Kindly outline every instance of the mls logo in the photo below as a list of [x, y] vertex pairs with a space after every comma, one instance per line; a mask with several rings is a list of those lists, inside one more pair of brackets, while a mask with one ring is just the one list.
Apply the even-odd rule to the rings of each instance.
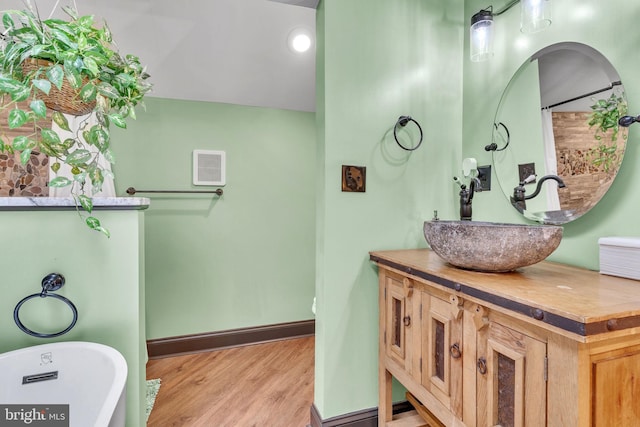
[[44, 365], [49, 364], [53, 362], [52, 357], [52, 353], [50, 352], [46, 352], [48, 353], [42, 353], [41, 356], [41, 365]]

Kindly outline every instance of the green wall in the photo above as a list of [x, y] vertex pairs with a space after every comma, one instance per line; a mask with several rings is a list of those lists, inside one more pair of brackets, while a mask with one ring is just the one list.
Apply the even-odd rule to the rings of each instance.
[[[128, 363], [127, 396], [127, 427], [144, 426], [145, 365], [146, 353], [144, 329], [144, 280], [143, 211], [129, 210], [93, 212], [111, 232], [111, 239], [88, 229], [74, 211], [51, 211], [39, 209], [28, 211], [0, 211], [3, 252], [0, 262], [3, 285], [0, 301], [0, 353], [21, 348], [58, 341], [88, 341], [101, 343], [113, 347], [122, 353]], [[13, 310], [17, 303], [26, 296], [40, 292], [42, 279], [52, 272], [62, 273], [67, 282], [57, 293], [70, 299], [78, 309], [78, 322], [71, 331], [57, 338], [34, 338], [20, 331], [13, 321]], [[71, 322], [73, 313], [62, 302], [49, 298], [44, 300], [36, 299], [25, 302], [20, 311], [21, 321], [28, 327], [38, 332], [51, 333], [65, 329]]]
[[150, 190], [178, 189], [183, 190], [212, 189], [192, 186], [192, 150], [197, 149], [222, 150], [226, 152], [226, 184], [223, 197], [208, 195], [151, 195], [151, 204], [145, 215], [146, 232], [147, 338], [151, 339], [310, 319], [314, 291], [315, 169], [315, 115], [310, 113], [222, 104], [148, 98], [146, 112], [139, 110], [137, 121], [129, 124], [129, 128], [114, 135], [116, 190], [122, 196], [128, 187]]
[[[425, 247], [422, 225], [438, 209], [440, 217], [451, 217], [456, 211], [457, 189], [451, 177], [459, 173], [461, 156], [462, 86], [462, 53], [463, 43], [462, 0], [452, 1], [325, 0], [320, 3], [317, 22], [318, 42], [318, 164], [317, 262], [316, 294], [318, 299], [316, 327], [315, 404], [323, 419], [377, 405], [377, 271], [368, 259], [368, 251], [378, 249]], [[423, 145], [414, 152], [403, 151], [393, 140], [393, 127], [400, 115], [410, 115], [420, 123], [425, 133]], [[366, 193], [341, 192], [341, 165], [366, 166]]]
[[[572, 0], [554, 1], [554, 24], [541, 34], [520, 35], [518, 6], [496, 18], [496, 56], [487, 63], [471, 63], [468, 57], [469, 18], [483, 6], [473, 1], [354, 1], [323, 0], [318, 10], [318, 150], [317, 254], [316, 293], [318, 298], [315, 405], [324, 419], [377, 405], [377, 275], [367, 258], [369, 250], [424, 247], [421, 225], [437, 209], [441, 218], [457, 218], [458, 193], [450, 178], [460, 173], [460, 163], [463, 157], [477, 157], [479, 165], [491, 164], [491, 155], [483, 149], [490, 142], [494, 114], [503, 90], [525, 59], [544, 46], [561, 41], [574, 41], [589, 44], [602, 52], [618, 68], [628, 96], [630, 111], [640, 113], [640, 83], [633, 82], [640, 65], [640, 57], [636, 55], [639, 38], [632, 30], [640, 20], [640, 8], [632, 8], [621, 0], [603, 2]], [[632, 190], [640, 179], [640, 170], [632, 165], [638, 155], [639, 126], [631, 129], [625, 162], [611, 190], [591, 212], [565, 227], [565, 238], [550, 260], [598, 269], [598, 237], [612, 235], [638, 235], [637, 201]], [[492, 191], [478, 194], [474, 199], [474, 220], [524, 222], [495, 182]], [[417, 119], [426, 131], [425, 145], [411, 154], [400, 151], [389, 135], [398, 116], [406, 114]], [[341, 193], [339, 184], [341, 164], [367, 165], [367, 193]]]
[[[479, 164], [490, 164], [491, 156], [482, 149], [490, 141], [493, 118], [502, 91], [513, 74], [527, 58], [543, 47], [558, 42], [571, 41], [589, 44], [607, 57], [620, 74], [629, 102], [629, 112], [635, 115], [640, 114], [640, 81], [637, 77], [640, 64], [637, 47], [640, 37], [635, 29], [640, 21], [640, 7], [630, 7], [628, 2], [622, 0], [600, 1], [563, 0], [553, 2], [553, 24], [541, 33], [526, 35], [519, 33], [519, 7], [517, 6], [495, 18], [496, 41], [494, 58], [487, 62], [472, 64], [468, 58], [468, 29], [465, 33], [464, 72], [463, 155], [477, 157]], [[637, 222], [637, 184], [640, 180], [640, 168], [635, 167], [639, 154], [640, 126], [630, 128], [629, 141], [621, 170], [611, 188], [595, 208], [577, 220], [564, 226], [564, 237], [558, 249], [550, 256], [550, 260], [581, 266], [595, 270], [599, 268], [597, 238], [604, 236], [636, 236], [640, 234], [640, 227]], [[492, 191], [478, 194], [474, 199], [474, 215], [476, 219], [512, 222], [526, 222], [509, 204], [497, 184]], [[465, 3], [465, 20], [484, 6], [468, 0]]]

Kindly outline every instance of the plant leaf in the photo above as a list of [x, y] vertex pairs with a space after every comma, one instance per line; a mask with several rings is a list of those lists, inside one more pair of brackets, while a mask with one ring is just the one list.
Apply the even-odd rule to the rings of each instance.
[[31, 155], [32, 150], [30, 149], [24, 149], [20, 154], [21, 163], [22, 165], [26, 165], [29, 162]]
[[102, 83], [99, 83], [97, 88], [99, 93], [108, 98], [112, 99], [116, 99], [120, 96], [119, 95], [118, 91], [112, 85], [105, 82], [100, 82]]
[[11, 94], [15, 93], [21, 90], [25, 86], [18, 81], [4, 75], [0, 74], [0, 91], [5, 92]]
[[94, 126], [90, 133], [95, 135], [91, 137], [94, 142], [94, 145], [99, 149], [101, 153], [107, 149], [109, 145], [110, 137], [108, 133], [102, 128]]
[[24, 136], [18, 136], [13, 139], [12, 145], [15, 151], [16, 150], [21, 151], [26, 149], [30, 147], [32, 148], [35, 147], [35, 141], [30, 141], [28, 137]]
[[45, 45], [40, 44], [36, 44], [26, 51], [24, 53], [21, 58], [22, 62], [23, 61], [29, 57], [38, 57], [41, 53], [41, 52], [47, 48], [47, 46]]
[[73, 66], [69, 66], [64, 68], [67, 81], [71, 84], [72, 88], [76, 89], [80, 88], [80, 87], [82, 83], [82, 78], [80, 74]]
[[53, 121], [62, 129], [67, 131], [71, 131], [67, 118], [61, 112], [57, 111], [55, 111], [52, 116]]
[[97, 76], [99, 73], [99, 68], [96, 62], [93, 58], [89, 57], [85, 57], [84, 60], [84, 68], [88, 70], [93, 76]]
[[108, 117], [111, 122], [115, 125], [123, 129], [126, 129], [127, 125], [125, 119], [119, 114], [109, 114]]
[[54, 150], [52, 146], [43, 141], [41, 141], [38, 147], [39, 151], [44, 154], [51, 157], [59, 157], [60, 153], [55, 150]]
[[18, 102], [24, 101], [28, 99], [31, 92], [30, 88], [26, 86], [21, 87], [18, 91], [11, 94], [11, 97], [13, 101]]
[[55, 178], [49, 182], [49, 187], [59, 188], [64, 187], [71, 185], [73, 181], [65, 177], [57, 177]]
[[60, 90], [62, 87], [64, 75], [64, 71], [60, 65], [56, 64], [47, 71], [46, 74], [50, 81]]
[[61, 147], [65, 150], [67, 150], [73, 146], [76, 142], [76, 140], [72, 138], [67, 138], [61, 143]]
[[92, 200], [91, 198], [85, 195], [80, 195], [79, 194], [78, 199], [82, 207], [86, 212], [91, 213], [93, 209], [93, 205]]
[[22, 110], [18, 109], [14, 109], [9, 112], [8, 118], [8, 125], [10, 129], [18, 128], [25, 124], [28, 119], [28, 115]]
[[35, 99], [30, 103], [30, 106], [31, 110], [35, 113], [37, 117], [44, 118], [46, 118], [46, 115], [47, 109], [43, 100]]
[[84, 58], [90, 58], [94, 60], [97, 64], [105, 64], [108, 62], [108, 58], [103, 54], [99, 52], [93, 50], [90, 50], [83, 52]]
[[[104, 159], [105, 158], [109, 163], [114, 164], [115, 164], [115, 157], [111, 149], [108, 149], [103, 152]], [[105, 173], [110, 171], [106, 170]]]
[[100, 221], [96, 218], [91, 216], [86, 218], [86, 224], [93, 230], [100, 232], [109, 238], [110, 236], [110, 232], [105, 228], [101, 226]]
[[136, 78], [131, 75], [127, 73], [120, 73], [114, 78], [118, 81], [124, 86], [127, 87], [134, 87], [136, 83]]
[[80, 34], [77, 39], [78, 50], [80, 51], [84, 51], [88, 48], [88, 44], [86, 36], [84, 34]]
[[105, 21], [102, 28], [103, 40], [107, 42], [107, 43], [111, 43], [113, 41], [112, 38], [112, 34], [110, 30], [110, 29]]
[[78, 50], [78, 45], [70, 39], [66, 32], [59, 28], [52, 28], [51, 33], [54, 38], [61, 43], [64, 44], [67, 49], [62, 50]]
[[65, 163], [72, 165], [81, 165], [87, 163], [91, 158], [91, 154], [88, 150], [84, 149], [78, 149], [66, 156]]
[[55, 173], [57, 173], [59, 170], [61, 166], [61, 164], [57, 161], [51, 165], [51, 170]]
[[31, 81], [35, 87], [47, 95], [49, 95], [49, 94], [51, 87], [51, 83], [49, 80], [43, 79], [35, 79]]
[[98, 167], [92, 167], [87, 171], [90, 179], [92, 183], [94, 193], [99, 191], [103, 188], [102, 187], [104, 181], [104, 177], [102, 173], [102, 170]]
[[2, 22], [4, 27], [7, 32], [12, 30], [15, 26], [14, 22], [9, 13], [4, 13], [2, 17]]
[[42, 139], [46, 142], [52, 145], [60, 144], [61, 142], [59, 135], [54, 131], [50, 129], [42, 129], [41, 132]]
[[97, 89], [95, 85], [90, 82], [83, 86], [84, 87], [80, 90], [79, 95], [80, 99], [85, 102], [89, 102], [95, 100], [97, 93]]
[[80, 17], [77, 22], [81, 26], [87, 29], [89, 29], [93, 26], [94, 22], [94, 16], [92, 15], [87, 15]]

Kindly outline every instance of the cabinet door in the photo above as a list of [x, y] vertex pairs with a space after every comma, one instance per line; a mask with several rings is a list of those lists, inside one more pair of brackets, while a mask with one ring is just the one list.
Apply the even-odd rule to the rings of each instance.
[[402, 368], [411, 374], [412, 368], [411, 346], [412, 338], [412, 307], [413, 283], [410, 279], [388, 275], [386, 278], [386, 283], [385, 287], [386, 291], [385, 297], [386, 301], [385, 318], [385, 341], [386, 355], [392, 360], [398, 363]]
[[640, 366], [640, 346], [601, 354], [592, 358], [592, 377], [593, 391], [592, 395], [593, 417], [593, 427], [600, 427], [640, 426]]
[[422, 330], [423, 334], [422, 345], [422, 384], [439, 400], [459, 418], [462, 418], [462, 309], [458, 304], [457, 298], [452, 295], [448, 301], [426, 293], [422, 293]]
[[490, 322], [486, 342], [480, 347], [485, 349], [479, 352], [479, 357], [477, 361], [478, 383], [478, 426], [523, 427], [537, 427], [546, 425], [546, 344], [523, 333], [494, 322]]

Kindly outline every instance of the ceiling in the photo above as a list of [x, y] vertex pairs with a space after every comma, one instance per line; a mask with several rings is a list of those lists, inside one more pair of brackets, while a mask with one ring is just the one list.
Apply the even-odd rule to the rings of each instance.
[[[315, 43], [306, 54], [294, 53], [287, 48], [287, 37], [291, 31], [301, 27], [315, 35], [315, 17], [317, 0], [74, 0], [81, 16], [91, 14], [105, 19], [122, 54], [136, 54], [146, 66], [154, 86], [151, 96], [175, 99], [215, 102], [315, 112]], [[36, 0], [41, 16], [48, 16], [55, 4], [56, 0]], [[2, 0], [2, 9], [23, 8], [22, 0]], [[60, 5], [69, 4], [72, 0], [61, 0]], [[56, 11], [55, 16], [64, 16]]]

